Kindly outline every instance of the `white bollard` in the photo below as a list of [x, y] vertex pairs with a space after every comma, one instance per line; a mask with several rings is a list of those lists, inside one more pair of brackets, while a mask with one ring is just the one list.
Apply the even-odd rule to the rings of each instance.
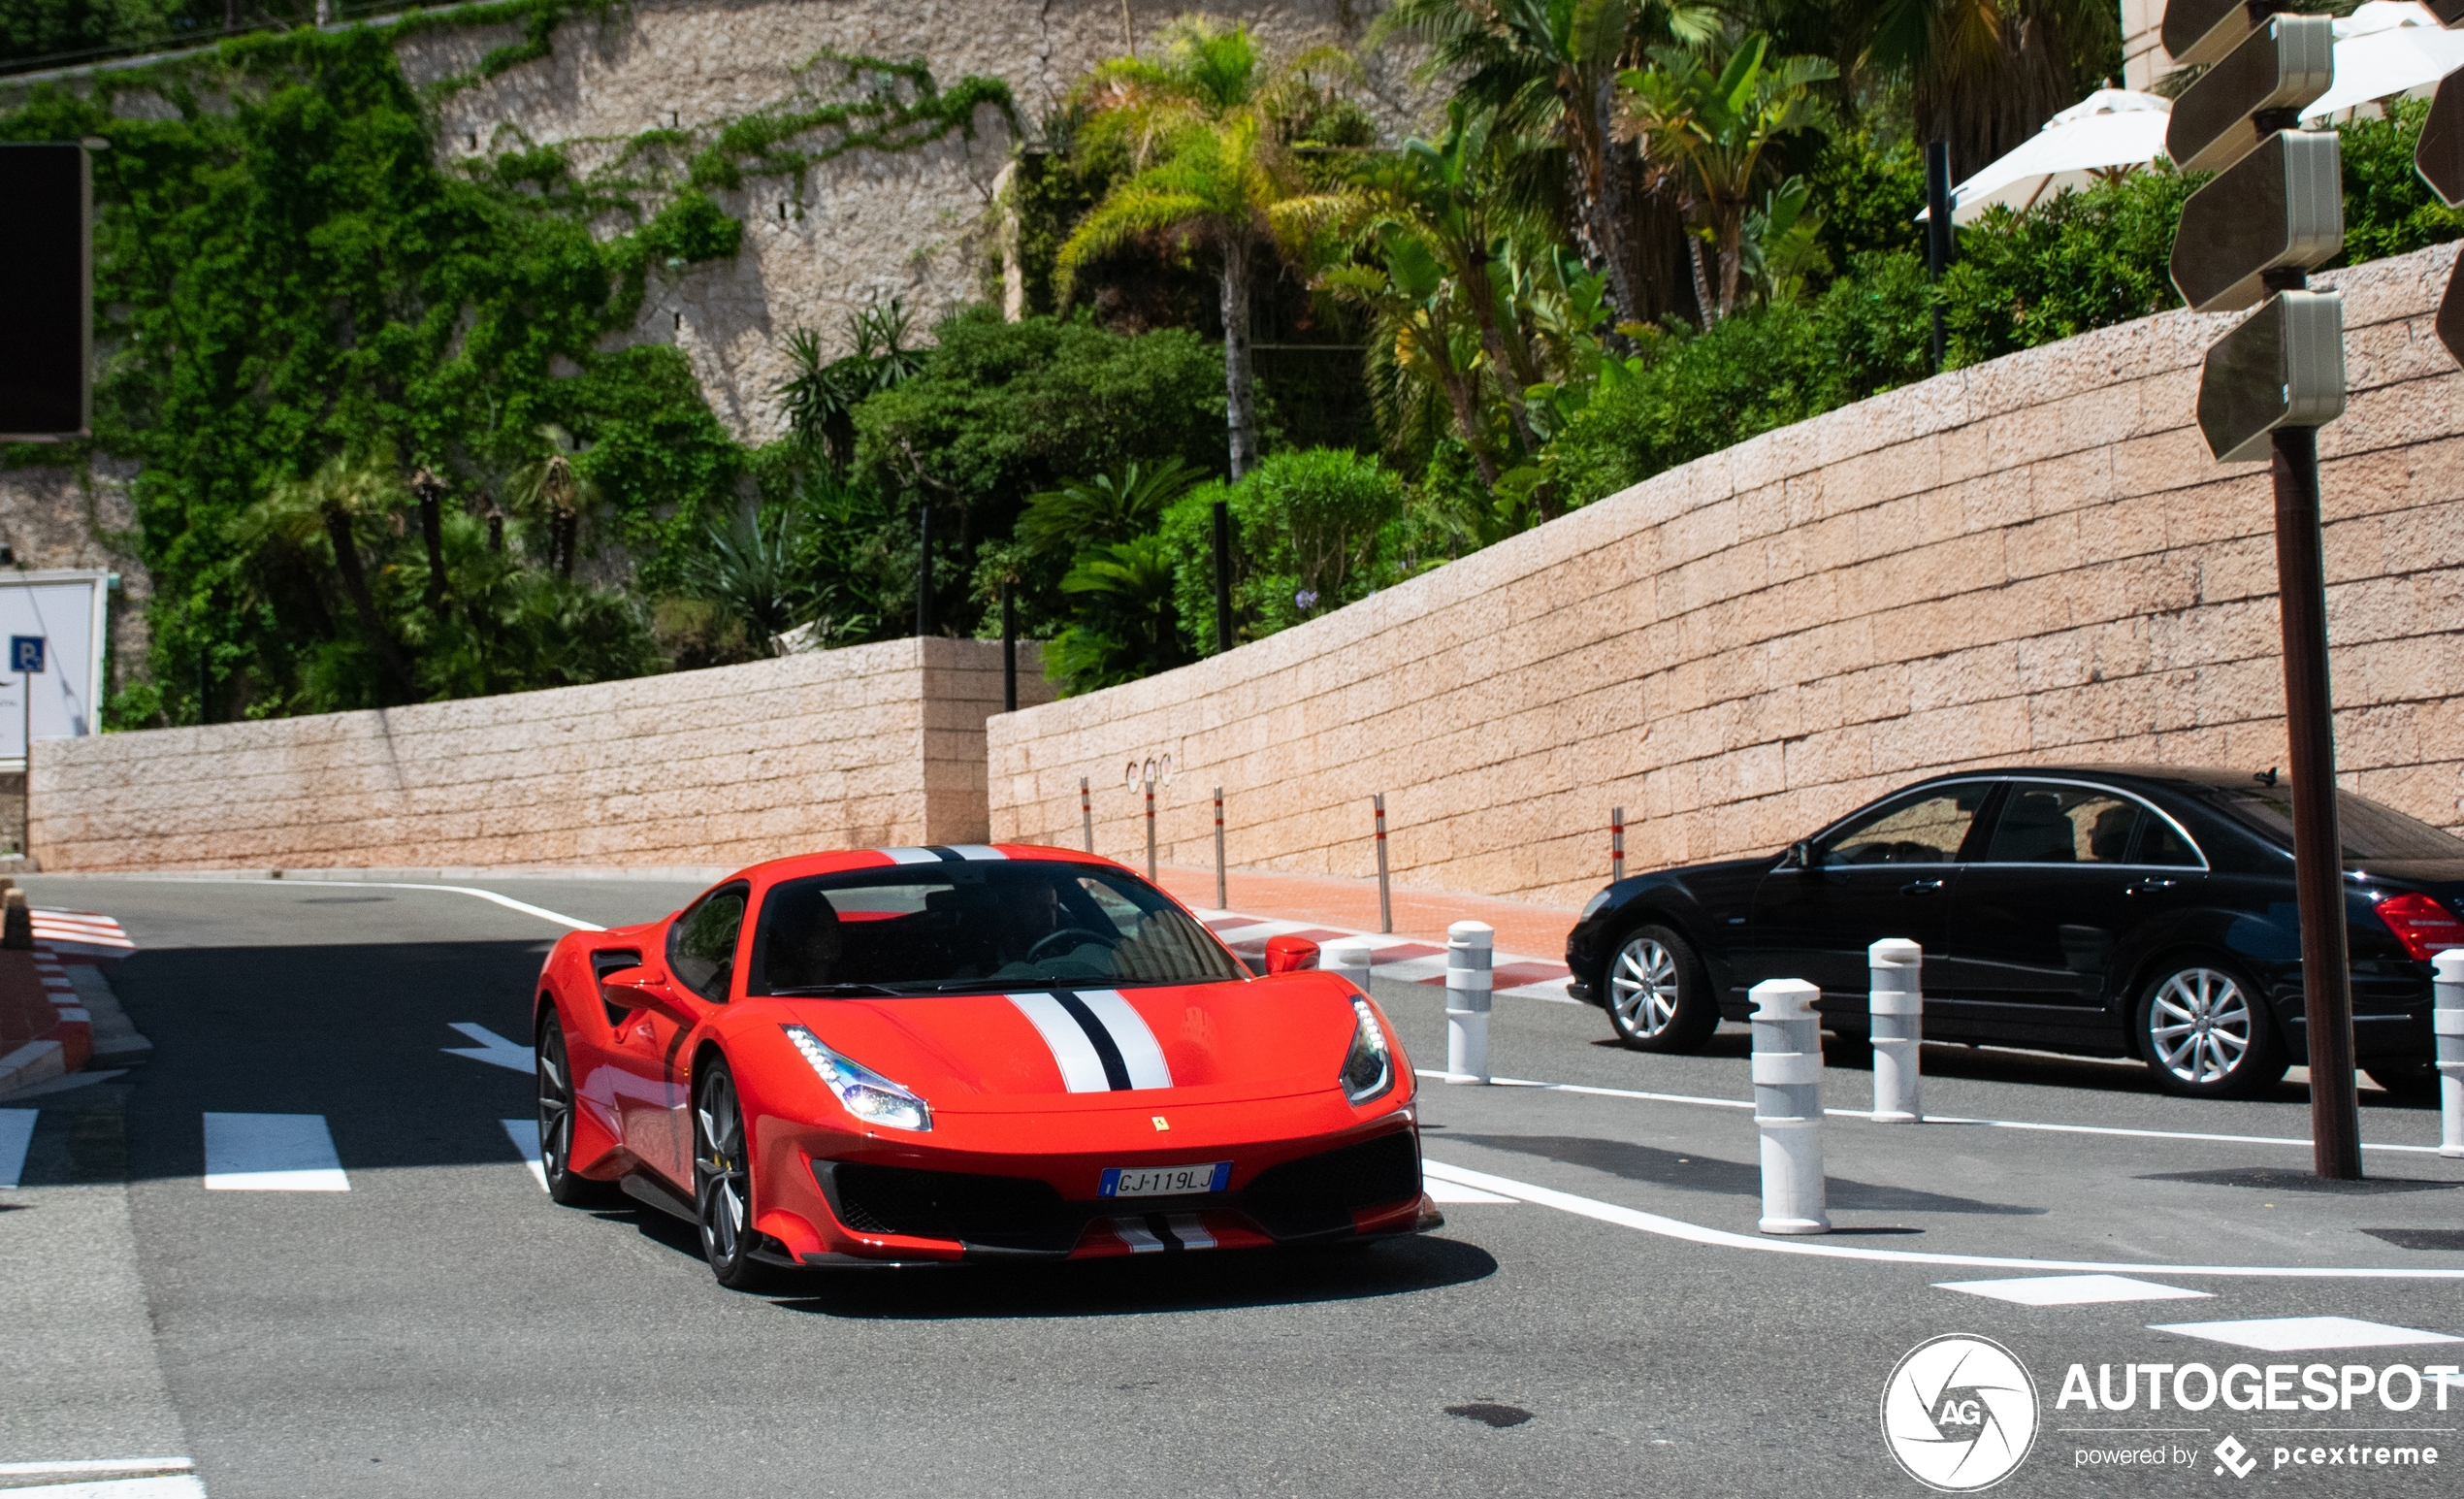
[[1763, 1198], [1762, 1232], [1780, 1236], [1830, 1232], [1820, 1132], [1823, 1119], [1820, 1090], [1823, 1067], [1819, 1016], [1811, 1008], [1821, 990], [1803, 980], [1780, 979], [1758, 983], [1749, 993], [1753, 1001], [1751, 1063], [1756, 1124], [1759, 1129]]
[[1448, 1026], [1448, 1083], [1489, 1083], [1488, 1029], [1492, 1000], [1493, 927], [1481, 922], [1466, 921], [1449, 925], [1446, 982], [1446, 1014]]
[[2434, 995], [2433, 1024], [2436, 1062], [2441, 1078], [2443, 1138], [2440, 1154], [2446, 1157], [2464, 1157], [2464, 950], [2449, 949], [2433, 957]]
[[1373, 945], [1362, 938], [1346, 938], [1328, 942], [1321, 948], [1319, 967], [1323, 970], [1336, 973], [1348, 980], [1365, 994], [1370, 991]]
[[1869, 945], [1869, 1028], [1872, 1047], [1873, 1120], [1878, 1123], [1922, 1123], [1920, 1099], [1920, 1050], [1922, 1038], [1922, 947], [1911, 939], [1886, 938]]

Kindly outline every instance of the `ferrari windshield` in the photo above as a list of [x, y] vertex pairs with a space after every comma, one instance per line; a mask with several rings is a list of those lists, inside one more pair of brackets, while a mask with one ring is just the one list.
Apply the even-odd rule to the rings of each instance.
[[767, 894], [759, 916], [747, 994], [854, 995], [1073, 986], [1113, 987], [1230, 981], [1243, 976], [1228, 953], [1187, 914], [1149, 885], [1118, 870], [1061, 862], [984, 861], [902, 865], [834, 873], [780, 883]]

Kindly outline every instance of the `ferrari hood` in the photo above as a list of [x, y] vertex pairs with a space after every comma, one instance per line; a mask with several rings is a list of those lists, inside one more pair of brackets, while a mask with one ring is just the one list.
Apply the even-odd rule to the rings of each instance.
[[915, 1091], [940, 1112], [1006, 1112], [1079, 1107], [1110, 1108], [1150, 1098], [1194, 1103], [1288, 1096], [1333, 1089], [1355, 1027], [1352, 986], [1330, 974], [1299, 972], [1247, 982], [1119, 989], [1055, 989], [897, 998], [776, 1000], [783, 1022], [805, 1025], [829, 1047]]

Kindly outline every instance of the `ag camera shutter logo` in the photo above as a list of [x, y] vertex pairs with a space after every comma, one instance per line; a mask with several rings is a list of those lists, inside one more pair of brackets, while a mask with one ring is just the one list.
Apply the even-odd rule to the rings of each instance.
[[1881, 1430], [1894, 1459], [1917, 1482], [1940, 1492], [1969, 1492], [1991, 1487], [2016, 1470], [2031, 1449], [2038, 1428], [2039, 1405], [2035, 1384], [2015, 1355], [1990, 1339], [1948, 1334], [1922, 1343], [1903, 1356], [1887, 1381], [1881, 1404]]

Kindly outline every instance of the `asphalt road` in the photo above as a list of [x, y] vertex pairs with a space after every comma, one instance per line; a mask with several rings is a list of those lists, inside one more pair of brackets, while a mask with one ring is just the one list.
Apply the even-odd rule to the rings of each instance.
[[[2461, 1166], [2421, 1151], [2368, 1151], [2369, 1190], [2305, 1189], [2306, 1109], [2302, 1087], [2236, 1105], [2165, 1098], [2132, 1066], [1930, 1047], [1926, 1107], [1978, 1123], [1889, 1127], [1838, 1117], [1826, 1129], [1836, 1234], [1784, 1243], [1756, 1236], [1755, 1141], [1738, 1033], [1693, 1059], [1645, 1058], [1610, 1047], [1597, 1011], [1503, 1001], [1491, 1042], [1498, 1073], [1593, 1090], [1426, 1086], [1428, 1158], [1542, 1200], [1451, 1203], [1444, 1231], [1354, 1254], [1183, 1255], [1036, 1269], [827, 1275], [767, 1298], [717, 1287], [685, 1226], [652, 1214], [552, 1207], [501, 1122], [529, 1116], [529, 1077], [469, 1057], [468, 1024], [520, 1041], [534, 974], [559, 926], [467, 895], [353, 885], [35, 879], [34, 899], [115, 915], [140, 946], [112, 978], [156, 1059], [123, 1079], [42, 1097], [22, 1190], [0, 1193], [0, 1255], [16, 1288], [0, 1307], [0, 1463], [185, 1453], [213, 1499], [341, 1495], [1394, 1494], [1917, 1494], [1877, 1429], [1883, 1386], [1903, 1352], [1942, 1333], [1996, 1339], [2031, 1372], [2042, 1414], [2032, 1451], [1998, 1492], [2059, 1494], [2291, 1484], [2312, 1492], [2451, 1493], [2464, 1453], [2464, 1385], [2397, 1415], [2365, 1396], [2352, 1412], [2057, 1408], [2066, 1368], [2144, 1362], [2464, 1363], [2459, 1344], [2265, 1354], [2151, 1324], [2332, 1316], [2464, 1337], [2464, 1281], [2353, 1276], [2352, 1270], [2457, 1271]], [[206, 1191], [202, 1117], [211, 1111], [321, 1116], [348, 1191]], [[1927, 1255], [2109, 1265], [2197, 1298], [2033, 1307], [1940, 1288], [1938, 1282], [2034, 1278], [2061, 1268], [1927, 1261]], [[491, 889], [604, 925], [661, 914], [694, 893], [681, 885], [516, 879]], [[2275, 1448], [2374, 1442], [2440, 1445], [2439, 1468], [2273, 1468]], [[1441, 992], [1380, 986], [1422, 1067], [1443, 1060]], [[2437, 1115], [2367, 1095], [2366, 1141], [2434, 1146]], [[2160, 1470], [2079, 1466], [2086, 1452], [2157, 1445], [2196, 1459]], [[1825, 1083], [1833, 1106], [1869, 1106], [1869, 1073], [1843, 1048]], [[2260, 1460], [2246, 1480], [2221, 1471], [2207, 1450], [2230, 1433]]]

